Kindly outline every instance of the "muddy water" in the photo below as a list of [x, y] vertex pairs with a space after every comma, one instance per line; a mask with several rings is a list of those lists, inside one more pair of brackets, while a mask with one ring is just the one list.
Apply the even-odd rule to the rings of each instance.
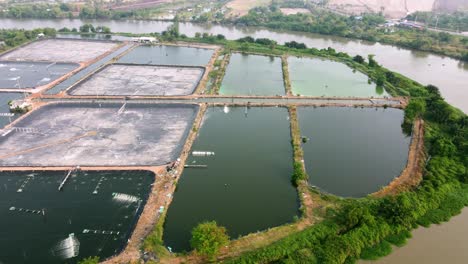
[[302, 136], [309, 139], [303, 146], [305, 163], [310, 183], [325, 191], [339, 196], [350, 197], [362, 197], [379, 190], [383, 186], [387, 185], [394, 177], [398, 176], [406, 165], [410, 138], [404, 135], [401, 128], [401, 124], [403, 120], [403, 111], [397, 109], [349, 108], [343, 108], [324, 107], [320, 108], [300, 107], [298, 111], [299, 123]]
[[122, 57], [119, 61], [121, 63], [147, 64], [156, 65], [203, 66], [208, 63], [214, 51], [211, 49], [168, 46], [139, 46]]
[[369, 84], [367, 76], [358, 71], [354, 71], [343, 63], [315, 58], [314, 59], [306, 58], [288, 57], [289, 70], [293, 94], [297, 94], [310, 96], [343, 97], [381, 97], [388, 96], [384, 89], [373, 84]]
[[215, 220], [221, 225], [225, 226], [232, 238], [283, 224], [292, 221], [294, 216], [298, 214], [298, 200], [296, 192], [290, 181], [292, 170], [292, 152], [288, 114], [286, 108], [256, 108], [246, 109], [242, 107], [225, 109], [217, 107], [208, 109], [203, 125], [191, 151], [213, 151], [215, 155], [203, 157], [190, 155], [187, 165], [207, 165], [207, 168], [186, 168], [183, 172], [165, 222], [164, 243], [176, 251], [189, 250], [190, 231], [200, 222]]
[[285, 95], [285, 90], [282, 75], [281, 58], [264, 56], [250, 55], [236, 53], [231, 56], [229, 64], [226, 69], [226, 73], [221, 85], [220, 94], [225, 95]]
[[[125, 244], [137, 219], [143, 208], [150, 190], [150, 185], [154, 180], [154, 174], [140, 171], [132, 172], [81, 172], [73, 173], [60, 192], [58, 188], [67, 171], [54, 172], [0, 172], [0, 263], [74, 263], [88, 256], [97, 256], [104, 259], [119, 252]], [[72, 232], [79, 243], [78, 256], [71, 258], [65, 256], [69, 250], [58, 251], [57, 244], [68, 237]], [[127, 194], [130, 200], [119, 194]]]
[[438, 225], [433, 225], [429, 228], [420, 227], [412, 232], [412, 237], [404, 247], [400, 248], [394, 248], [394, 251], [388, 256], [376, 261], [360, 261], [359, 264], [411, 264], [415, 263], [436, 264], [444, 263], [457, 264], [463, 264], [467, 263], [468, 257], [468, 245], [467, 241], [468, 233], [468, 210], [464, 209], [461, 214], [452, 218], [449, 222]]
[[[249, 35], [258, 38], [269, 38], [282, 43], [293, 40], [305, 43], [310, 47], [323, 48], [331, 47], [339, 51], [346, 52], [354, 55], [359, 54], [363, 55], [374, 54], [378, 62], [390, 69], [403, 74], [423, 84], [433, 84], [439, 87], [443, 95], [448, 102], [468, 113], [468, 87], [466, 83], [468, 76], [468, 63], [463, 63], [457, 60], [425, 52], [414, 51], [389, 45], [316, 34], [298, 32], [282, 31], [253, 27], [242, 27], [180, 23], [180, 32], [189, 36], [193, 36], [197, 32], [225, 35], [229, 39], [235, 39]], [[124, 32], [141, 33], [160, 32], [166, 29], [170, 22], [150, 21], [128, 21], [64, 19], [60, 20], [42, 20], [28, 19], [24, 20], [0, 19], [0, 28], [23, 28], [30, 29], [40, 27], [51, 27], [59, 29], [63, 27], [76, 28], [85, 23], [108, 26], [115, 32]]]
[[[10, 113], [9, 105], [8, 104], [10, 101], [23, 98], [25, 96], [21, 93], [8, 93], [0, 92], [0, 113]], [[11, 121], [13, 121], [21, 115], [16, 113], [13, 117], [3, 116], [0, 115], [0, 129], [9, 124], [11, 119]]]

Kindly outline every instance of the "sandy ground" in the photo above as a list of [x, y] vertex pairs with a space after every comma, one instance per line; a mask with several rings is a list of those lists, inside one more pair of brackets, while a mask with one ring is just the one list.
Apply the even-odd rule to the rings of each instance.
[[281, 12], [286, 15], [301, 14], [309, 13], [311, 12], [307, 9], [303, 8], [280, 8]]
[[231, 1], [225, 5], [226, 7], [232, 9], [229, 13], [230, 17], [231, 16], [239, 17], [247, 14], [249, 10], [257, 6], [266, 5], [267, 5], [272, 2], [270, 1], [272, 0], [233, 0]]
[[435, 0], [330, 0], [328, 4], [328, 8], [335, 9], [350, 14], [360, 14], [366, 12], [378, 12], [383, 11], [386, 17], [393, 18], [398, 18], [405, 17], [409, 13], [417, 11], [432, 11]]

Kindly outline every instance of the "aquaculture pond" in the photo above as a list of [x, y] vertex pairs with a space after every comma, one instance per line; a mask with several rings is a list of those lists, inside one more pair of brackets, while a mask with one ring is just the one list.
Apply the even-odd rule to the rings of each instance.
[[234, 53], [231, 56], [220, 90], [220, 94], [227, 95], [284, 95], [285, 91], [282, 72], [281, 58], [272, 56], [263, 56]]
[[122, 57], [119, 61], [121, 63], [147, 64], [156, 65], [176, 65], [180, 66], [184, 65], [189, 66], [204, 66], [208, 64], [214, 52], [213, 49], [198, 48], [174, 46], [139, 46], [134, 49]]
[[0, 89], [11, 88], [22, 89], [29, 88], [33, 88], [47, 84], [76, 69], [80, 65], [72, 63], [61, 63], [39, 62], [14, 62], [0, 61]]
[[61, 191], [57, 189], [68, 172], [64, 171], [55, 172], [0, 172], [0, 248], [0, 263], [74, 263], [88, 256], [99, 256], [102, 260], [119, 252], [124, 246], [143, 208], [155, 177], [153, 173], [143, 171], [85, 172], [81, 171], [73, 172]]
[[11, 112], [10, 114], [10, 109], [8, 103], [13, 100], [24, 98], [24, 95], [21, 93], [8, 93], [0, 92], [0, 129], [2, 128], [18, 117], [21, 115], [19, 114], [15, 114], [13, 116]]
[[410, 138], [402, 132], [401, 125], [404, 114], [402, 110], [390, 108], [386, 109], [362, 108], [346, 108], [324, 107], [320, 108], [300, 107], [298, 113], [301, 135], [308, 140], [303, 146], [306, 169], [311, 184], [325, 191], [339, 196], [350, 197], [362, 197], [379, 190], [382, 186], [386, 185], [399, 175], [406, 165], [409, 148]]
[[59, 84], [48, 90], [43, 93], [48, 94], [57, 94], [62, 91], [65, 90], [81, 79], [87, 75], [91, 73], [110, 61], [117, 56], [118, 56], [132, 47], [132, 44], [127, 44], [94, 63], [75, 74]]
[[[169, 209], [164, 228], [164, 243], [175, 251], [189, 250], [190, 231], [200, 222], [216, 220], [218, 224], [226, 227], [231, 238], [291, 222], [298, 213], [298, 200], [296, 191], [290, 181], [292, 170], [292, 150], [287, 108], [250, 108], [238, 107], [228, 108], [217, 107], [208, 109], [204, 121], [186, 164], [190, 166], [201, 166], [185, 168], [180, 180], [172, 203]], [[194, 151], [211, 152], [198, 156]]]
[[368, 77], [362, 73], [354, 70], [342, 63], [318, 58], [308, 58], [288, 57], [289, 71], [293, 94], [298, 95], [314, 96], [339, 97], [383, 97], [388, 95], [382, 87], [377, 87], [374, 83], [368, 84]]

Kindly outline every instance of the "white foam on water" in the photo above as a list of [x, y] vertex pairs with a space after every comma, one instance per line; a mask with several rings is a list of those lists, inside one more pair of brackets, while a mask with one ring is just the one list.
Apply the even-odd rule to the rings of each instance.
[[120, 203], [134, 203], [139, 201], [140, 199], [137, 197], [132, 195], [120, 193], [113, 193], [113, 200]]
[[57, 256], [63, 259], [67, 259], [75, 257], [79, 255], [79, 251], [80, 243], [76, 237], [75, 238], [74, 233], [71, 233], [67, 238], [60, 241], [56, 244], [52, 250], [53, 255]]

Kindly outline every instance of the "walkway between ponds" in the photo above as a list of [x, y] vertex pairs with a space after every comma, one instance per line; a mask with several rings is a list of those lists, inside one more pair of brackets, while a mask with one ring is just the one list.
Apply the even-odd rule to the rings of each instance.
[[191, 96], [169, 97], [148, 97], [140, 96], [136, 97], [128, 96], [115, 97], [95, 96], [90, 97], [82, 96], [66, 96], [62, 97], [56, 96], [44, 96], [38, 99], [44, 102], [77, 102], [88, 103], [92, 102], [97, 103], [117, 103], [127, 101], [134, 103], [150, 104], [161, 103], [188, 104], [197, 104], [224, 105], [259, 106], [286, 106], [290, 105], [319, 106], [336, 106], [351, 107], [355, 106], [372, 107], [385, 107], [404, 108], [407, 103], [406, 99], [401, 97], [389, 98], [342, 98], [310, 97], [303, 96], [299, 97], [295, 96], [232, 96], [206, 95], [189, 95]]

